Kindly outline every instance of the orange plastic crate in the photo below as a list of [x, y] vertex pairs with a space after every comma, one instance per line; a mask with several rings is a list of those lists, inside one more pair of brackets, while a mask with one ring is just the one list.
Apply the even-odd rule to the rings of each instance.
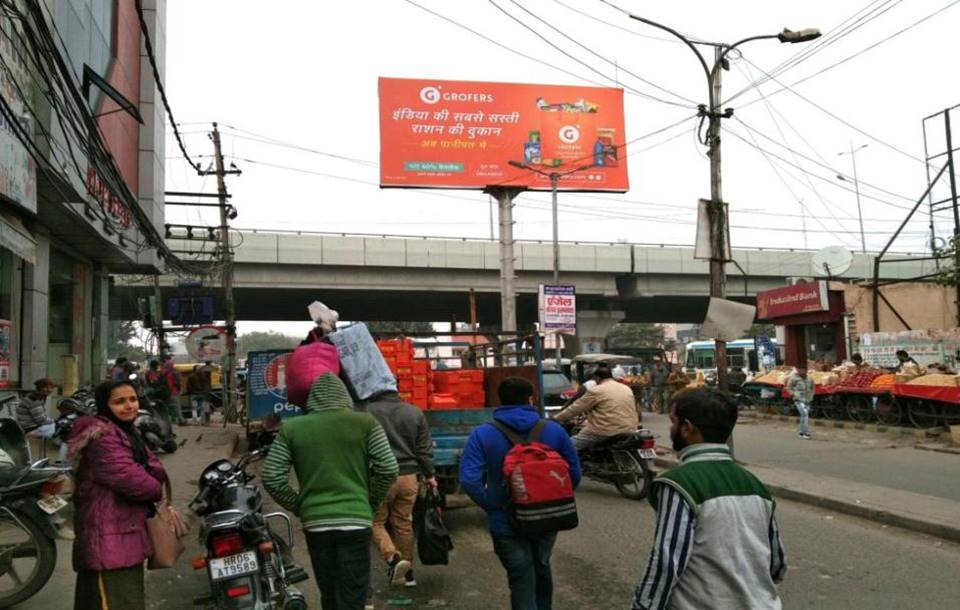
[[401, 399], [402, 400], [406, 402], [412, 402], [413, 398], [413, 392], [399, 391], [398, 393]]
[[467, 369], [458, 371], [458, 376], [461, 383], [474, 384], [482, 385], [484, 381], [484, 371], [481, 369]]
[[413, 363], [414, 375], [429, 375], [431, 371], [430, 362], [426, 360], [414, 360]]
[[459, 405], [456, 395], [440, 393], [431, 395], [428, 400], [428, 408], [436, 410], [453, 409], [459, 409]]

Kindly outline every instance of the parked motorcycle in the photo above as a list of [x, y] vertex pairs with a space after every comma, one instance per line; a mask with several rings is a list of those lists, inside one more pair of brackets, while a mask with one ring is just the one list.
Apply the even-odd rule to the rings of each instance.
[[[627, 499], [640, 500], [646, 497], [650, 484], [654, 477], [650, 462], [656, 458], [655, 445], [655, 436], [652, 431], [641, 428], [632, 433], [610, 437], [591, 447], [578, 452], [583, 476], [600, 482], [613, 484], [619, 493]], [[569, 423], [564, 426], [572, 437], [578, 430], [578, 424]]]
[[55, 431], [53, 439], [54, 444], [58, 446], [68, 441], [75, 423], [80, 416], [96, 415], [96, 406], [92, 391], [87, 388], [81, 388], [71, 395], [60, 400], [57, 405], [60, 415], [55, 421]]
[[[195, 605], [211, 604], [218, 608], [262, 610], [274, 609], [301, 610], [307, 607], [302, 593], [293, 585], [309, 578], [305, 570], [294, 564], [292, 558], [293, 528], [291, 520], [284, 512], [264, 513], [261, 490], [251, 482], [255, 477], [245, 470], [250, 463], [265, 456], [268, 448], [262, 447], [244, 455], [235, 464], [225, 459], [212, 463], [202, 472], [198, 485], [199, 491], [189, 506], [201, 519], [199, 535], [205, 554], [194, 561], [194, 569], [206, 568], [211, 590], [210, 595], [194, 600]], [[270, 524], [271, 520], [284, 521], [287, 537], [276, 534]]]
[[[152, 451], [162, 451], [166, 453], [173, 453], [177, 450], [178, 446], [167, 404], [150, 399], [149, 391], [146, 391], [137, 383], [138, 390], [139, 406], [138, 414], [133, 425], [138, 429], [145, 441]], [[131, 381], [137, 382], [138, 377], [135, 373], [130, 376]]]
[[25, 433], [14, 419], [0, 417], [0, 511], [0, 607], [6, 608], [24, 601], [40, 590], [51, 577], [57, 563], [57, 528], [51, 518], [68, 504], [59, 494], [67, 480], [68, 466], [50, 464], [46, 458], [32, 463]]

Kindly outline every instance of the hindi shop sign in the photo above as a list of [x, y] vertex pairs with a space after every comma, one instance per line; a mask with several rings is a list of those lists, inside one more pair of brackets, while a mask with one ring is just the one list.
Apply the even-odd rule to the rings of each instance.
[[807, 313], [829, 311], [828, 290], [826, 281], [818, 281], [800, 284], [757, 293], [757, 305], [758, 319], [767, 320]]
[[379, 85], [382, 187], [483, 188], [496, 185], [550, 190], [550, 177], [509, 165], [512, 160], [547, 173], [555, 171], [561, 174], [582, 167], [588, 168], [560, 177], [560, 190], [624, 192], [628, 190], [622, 89], [590, 87], [380, 78]]
[[545, 333], [555, 333], [576, 334], [576, 298], [574, 285], [539, 285], [539, 315], [540, 329]]

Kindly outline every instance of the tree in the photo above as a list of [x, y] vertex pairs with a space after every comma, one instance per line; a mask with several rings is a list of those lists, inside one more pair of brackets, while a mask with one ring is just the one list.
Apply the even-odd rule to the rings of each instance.
[[745, 335], [748, 338], [754, 338], [760, 336], [766, 336], [772, 339], [776, 339], [776, 328], [774, 324], [768, 323], [757, 323], [752, 325]]
[[430, 333], [435, 332], [432, 324], [428, 322], [409, 322], [387, 321], [374, 321], [365, 323], [372, 335], [390, 335], [412, 333]]
[[675, 341], [666, 339], [663, 328], [660, 324], [642, 323], [617, 323], [606, 336], [606, 341], [609, 348], [624, 347], [660, 347], [668, 351], [675, 349]]
[[939, 247], [934, 249], [933, 255], [938, 258], [943, 259], [945, 262], [940, 263], [934, 279], [936, 283], [945, 286], [957, 286], [960, 282], [960, 257], [958, 257], [958, 243], [956, 237], [951, 237], [945, 246], [941, 248]]
[[123, 357], [133, 361], [142, 362], [146, 361], [150, 357], [142, 345], [133, 343], [131, 341], [138, 338], [136, 323], [132, 321], [128, 321], [120, 320], [115, 328], [115, 334], [113, 343], [108, 350], [108, 358], [113, 359]]
[[238, 356], [246, 358], [249, 351], [260, 351], [282, 349], [292, 349], [298, 345], [301, 339], [276, 332], [271, 331], [269, 332], [253, 332], [240, 335], [237, 340], [237, 348]]

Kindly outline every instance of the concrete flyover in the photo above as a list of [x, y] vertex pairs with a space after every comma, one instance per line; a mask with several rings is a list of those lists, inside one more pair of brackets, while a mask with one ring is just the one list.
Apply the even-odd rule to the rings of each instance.
[[[239, 320], [305, 320], [307, 303], [319, 298], [341, 311], [344, 319], [429, 321], [468, 320], [470, 291], [474, 289], [481, 324], [496, 326], [499, 321], [499, 246], [495, 240], [242, 230], [235, 233], [235, 292]], [[650, 244], [563, 242], [560, 248], [561, 281], [577, 285], [578, 311], [623, 312], [624, 321], [661, 322], [700, 322], [704, 317], [708, 291], [708, 263], [693, 259], [693, 248]], [[757, 291], [784, 285], [791, 278], [810, 278], [812, 250], [733, 250], [742, 274], [734, 264], [728, 265], [728, 296], [751, 303]], [[521, 325], [535, 322], [537, 285], [551, 282], [552, 247], [549, 242], [518, 241], [515, 247], [518, 297], [518, 320]], [[152, 282], [147, 278], [114, 277], [112, 311], [125, 320], [136, 316], [136, 297], [153, 294]], [[928, 272], [930, 261], [919, 261], [883, 266], [886, 279], [915, 277]], [[218, 287], [184, 288], [178, 277], [161, 277], [162, 295], [220, 294]], [[868, 278], [872, 269], [872, 255], [857, 254], [845, 279]], [[202, 241], [168, 240], [174, 250], [197, 250]]]

